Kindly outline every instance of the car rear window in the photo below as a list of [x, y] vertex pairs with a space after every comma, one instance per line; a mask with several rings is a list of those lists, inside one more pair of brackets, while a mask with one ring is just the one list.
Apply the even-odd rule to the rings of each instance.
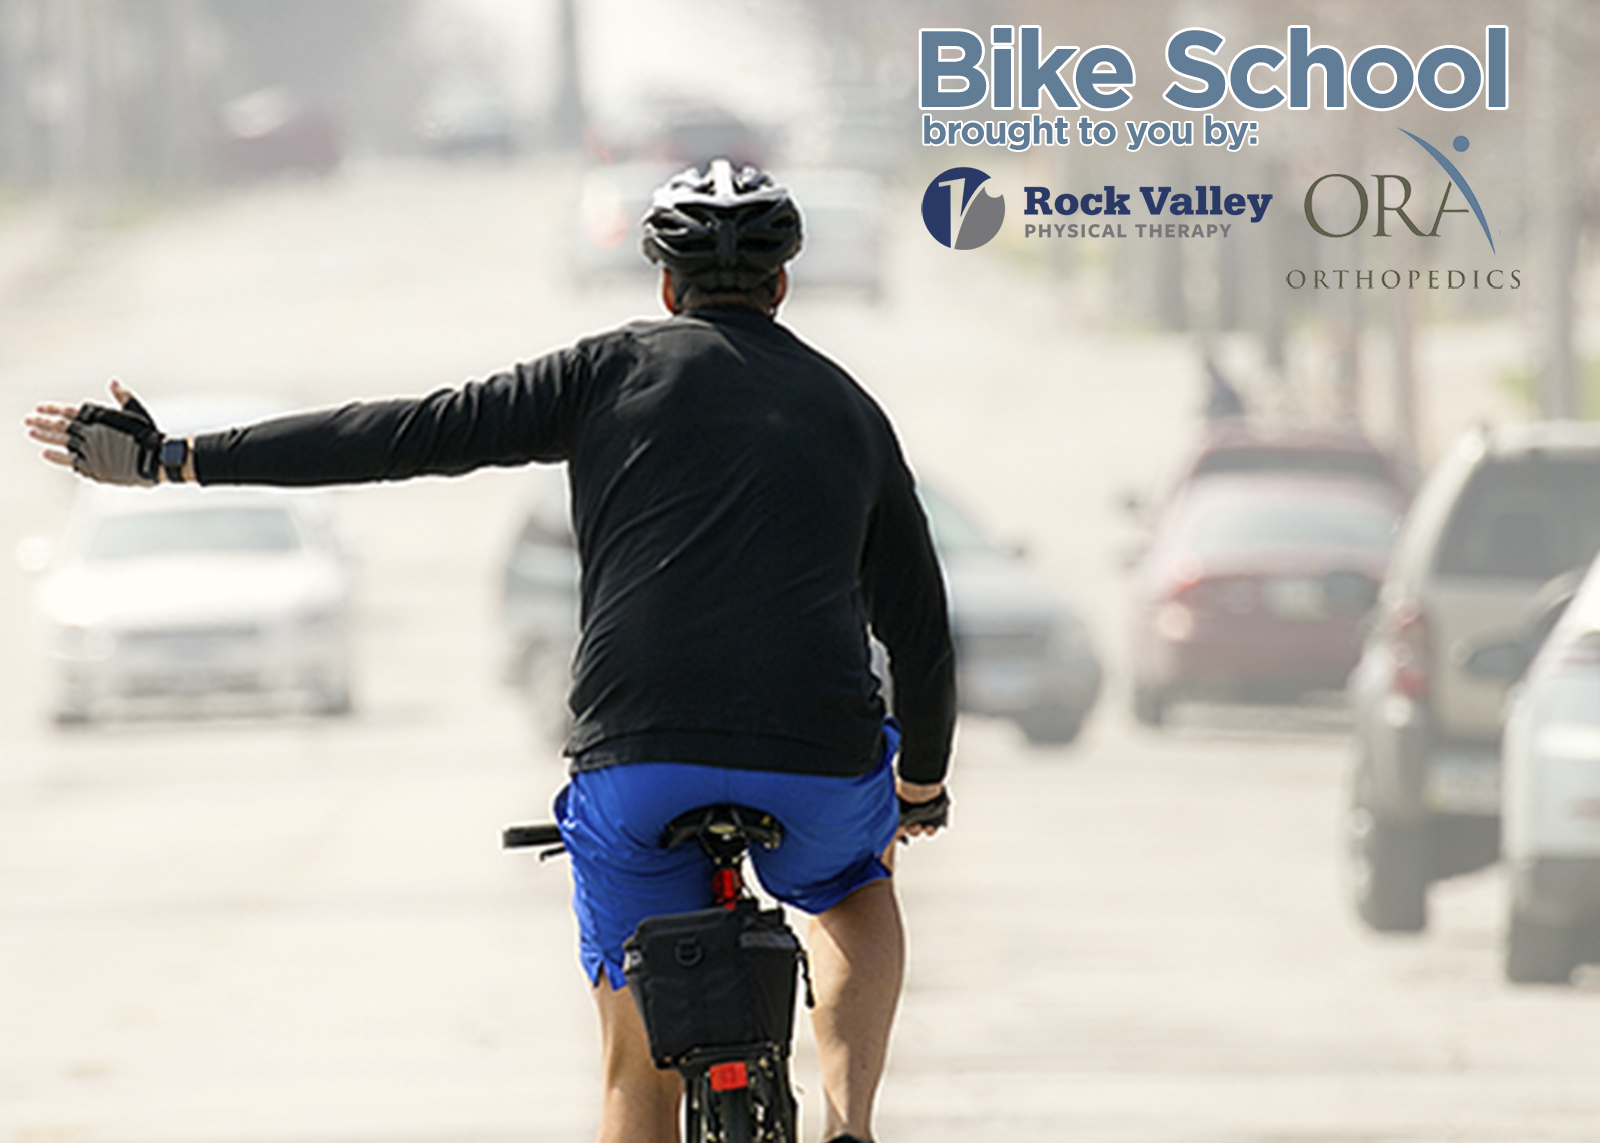
[[943, 556], [992, 550], [992, 546], [976, 525], [949, 501], [925, 488], [918, 488], [918, 494], [927, 518], [931, 538], [938, 553]]
[[1382, 457], [1375, 454], [1350, 451], [1322, 451], [1302, 449], [1252, 447], [1245, 449], [1219, 449], [1201, 457], [1194, 470], [1196, 476], [1235, 473], [1275, 472], [1330, 475], [1370, 480], [1390, 484], [1394, 483], [1393, 475]]
[[520, 546], [570, 548], [575, 547], [575, 538], [571, 529], [562, 519], [552, 517], [546, 514], [531, 513], [524, 522], [517, 541]]
[[1528, 456], [1485, 463], [1471, 476], [1453, 511], [1435, 562], [1435, 573], [1450, 577], [1519, 579], [1541, 581], [1591, 561], [1600, 547], [1600, 456], [1556, 457], [1535, 453]]
[[1265, 550], [1363, 550], [1381, 554], [1389, 549], [1394, 537], [1396, 519], [1393, 513], [1378, 505], [1358, 501], [1340, 502], [1228, 499], [1199, 506], [1189, 524], [1189, 546], [1199, 557]]
[[157, 556], [212, 553], [285, 553], [297, 550], [301, 542], [289, 512], [276, 508], [216, 508], [189, 511], [141, 513], [107, 518], [96, 527], [86, 552], [88, 562], [101, 562]]

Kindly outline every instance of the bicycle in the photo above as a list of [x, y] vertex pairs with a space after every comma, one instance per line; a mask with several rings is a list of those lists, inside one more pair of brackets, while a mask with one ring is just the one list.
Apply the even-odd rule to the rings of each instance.
[[[804, 951], [779, 909], [763, 910], [744, 882], [743, 860], [750, 843], [774, 849], [782, 840], [782, 827], [772, 815], [745, 807], [722, 805], [693, 809], [668, 823], [661, 840], [666, 849], [696, 841], [712, 862], [711, 909], [646, 919], [624, 947], [629, 985], [642, 1014], [656, 1067], [675, 1067], [684, 1079], [684, 1133], [687, 1143], [796, 1143], [796, 1104], [788, 1074], [797, 967], [805, 977], [807, 1004], [813, 1002]], [[502, 838], [505, 848], [541, 847], [543, 858], [563, 852], [558, 827], [552, 824], [508, 827]]]
[[[624, 946], [629, 987], [643, 1019], [657, 1068], [675, 1067], [684, 1079], [684, 1138], [687, 1143], [797, 1143], [797, 1106], [789, 1076], [797, 973], [804, 981], [807, 1006], [814, 1005], [806, 953], [779, 908], [763, 911], [744, 881], [743, 860], [751, 843], [774, 849], [784, 836], [781, 824], [769, 813], [735, 805], [712, 805], [688, 811], [667, 824], [661, 842], [667, 849], [695, 840], [711, 861], [711, 909], [647, 918]], [[558, 827], [552, 823], [506, 827], [501, 840], [504, 849], [539, 848], [542, 860], [564, 852]], [[949, 801], [944, 794], [928, 804], [901, 803], [901, 825], [944, 825]]]

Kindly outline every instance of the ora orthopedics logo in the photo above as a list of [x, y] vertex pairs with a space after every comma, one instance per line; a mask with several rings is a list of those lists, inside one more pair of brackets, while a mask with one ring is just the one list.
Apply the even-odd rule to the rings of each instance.
[[932, 237], [944, 245], [959, 250], [975, 249], [987, 243], [997, 234], [1004, 220], [1005, 206], [1003, 195], [990, 196], [981, 186], [991, 178], [987, 173], [972, 167], [957, 167], [946, 170], [933, 178], [924, 194], [921, 210], [925, 225]]
[[[1401, 128], [1401, 132], [1417, 143], [1438, 165], [1448, 178], [1429, 230], [1424, 231], [1406, 211], [1414, 190], [1411, 181], [1400, 174], [1374, 174], [1376, 190], [1376, 237], [1391, 237], [1386, 225], [1393, 222], [1387, 215], [1394, 215], [1416, 237], [1437, 237], [1445, 213], [1471, 213], [1475, 216], [1493, 253], [1497, 253], [1491, 229], [1477, 195], [1457, 166], [1436, 147], [1416, 134]], [[1369, 217], [1369, 197], [1362, 181], [1353, 175], [1335, 172], [1323, 175], [1309, 185], [1304, 202], [1305, 217], [1312, 229], [1324, 237], [1341, 238], [1353, 235], [1365, 225]], [[1342, 231], [1329, 229], [1318, 215], [1316, 197], [1320, 186], [1330, 180], [1341, 180], [1355, 191], [1357, 208], [1353, 225]], [[1451, 145], [1457, 153], [1464, 153], [1471, 145], [1466, 135], [1457, 135]], [[1469, 205], [1453, 208], [1448, 206], [1452, 190], [1457, 190]], [[1391, 183], [1399, 185], [1400, 201], [1394, 204]], [[1419, 219], [1426, 222], [1426, 214]]]

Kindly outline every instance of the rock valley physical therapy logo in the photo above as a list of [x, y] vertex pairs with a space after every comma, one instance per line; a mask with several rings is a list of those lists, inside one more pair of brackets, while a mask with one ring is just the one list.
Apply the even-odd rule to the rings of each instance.
[[1005, 203], [1003, 195], [990, 196], [981, 186], [991, 178], [987, 173], [972, 167], [955, 167], [947, 170], [934, 177], [926, 189], [921, 206], [922, 219], [931, 236], [945, 246], [960, 250], [976, 249], [989, 242], [999, 231], [1005, 217]]

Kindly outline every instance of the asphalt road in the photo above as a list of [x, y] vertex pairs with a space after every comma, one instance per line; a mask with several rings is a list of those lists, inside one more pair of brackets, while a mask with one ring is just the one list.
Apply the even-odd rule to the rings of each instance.
[[[358, 710], [350, 719], [159, 722], [60, 733], [44, 720], [44, 658], [30, 627], [27, 577], [8, 562], [0, 578], [0, 1143], [452, 1143], [578, 1140], [593, 1132], [594, 1022], [573, 954], [565, 868], [497, 852], [500, 825], [541, 813], [563, 778], [555, 747], [519, 700], [498, 685], [494, 579], [524, 486], [516, 472], [340, 493], [337, 513], [359, 561]], [[968, 719], [959, 730], [955, 829], [904, 853], [900, 878], [912, 933], [912, 968], [880, 1123], [884, 1140], [1585, 1142], [1600, 1136], [1600, 978], [1566, 990], [1508, 988], [1498, 970], [1505, 886], [1495, 871], [1440, 887], [1431, 932], [1400, 941], [1365, 934], [1346, 907], [1337, 851], [1347, 745], [1336, 713], [1196, 710], [1162, 734], [1132, 728], [1118, 679], [1078, 745], [1033, 750], [1006, 724]], [[653, 306], [647, 283], [572, 289], [550, 219], [565, 219], [566, 174], [518, 168], [389, 168], [235, 194], [77, 242], [0, 289], [0, 394], [17, 415], [39, 398], [89, 396], [113, 373], [150, 399], [225, 390], [311, 403], [450, 385]], [[852, 368], [891, 410], [915, 466], [1028, 549], [1040, 572], [1085, 605], [1116, 671], [1124, 597], [1116, 555], [1131, 537], [1110, 506], [1121, 488], [1149, 485], [1190, 430], [1199, 374], [1184, 340], [1118, 332], [1105, 307], [991, 251], [966, 263], [957, 289], [939, 250], [910, 230], [894, 234], [886, 301], [797, 297], [785, 318]], [[71, 478], [43, 468], [17, 435], [0, 438], [0, 543], [50, 533], [71, 501]], [[819, 1102], [808, 1042], [797, 1060], [811, 1124]]]

